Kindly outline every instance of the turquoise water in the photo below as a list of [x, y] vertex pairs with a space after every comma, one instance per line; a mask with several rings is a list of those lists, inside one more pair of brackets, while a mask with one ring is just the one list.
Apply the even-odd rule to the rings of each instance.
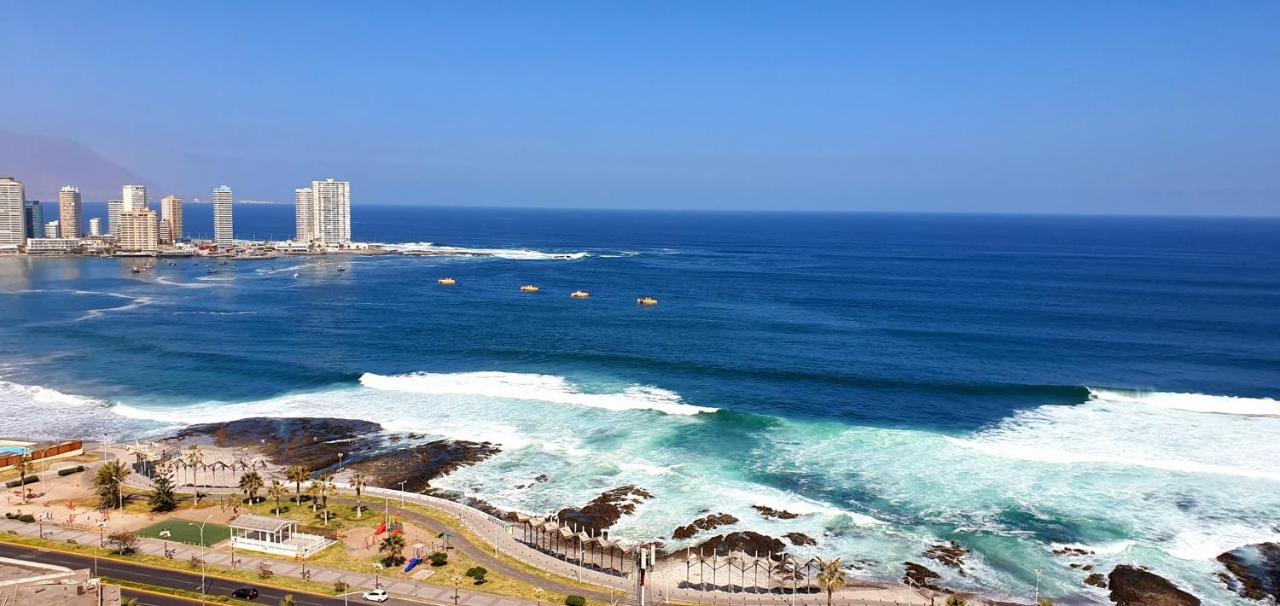
[[[426, 240], [491, 256], [307, 258], [238, 263], [211, 273], [191, 259], [134, 275], [125, 260], [0, 258], [0, 409], [13, 435], [137, 437], [163, 433], [183, 424], [259, 415], [325, 415], [370, 419], [399, 433], [495, 441], [503, 454], [439, 482], [507, 508], [545, 514], [626, 482], [641, 485], [657, 496], [616, 527], [617, 536], [663, 537], [707, 511], [732, 512], [741, 527], [774, 535], [802, 531], [820, 542], [796, 553], [845, 556], [867, 579], [900, 579], [905, 560], [928, 563], [952, 586], [1020, 600], [1031, 596], [1038, 568], [1047, 594], [1087, 602], [1105, 600], [1071, 564], [1144, 564], [1213, 603], [1231, 603], [1213, 557], [1240, 544], [1279, 539], [1280, 499], [1280, 313], [1280, 221], [964, 216], [649, 213], [368, 208], [356, 212], [355, 237], [427, 250]], [[283, 233], [292, 222], [289, 207], [247, 207], [236, 215], [241, 236]], [[921, 551], [938, 540], [953, 540], [974, 551], [964, 575], [921, 559]], [[767, 505], [803, 514], [793, 521], [762, 520], [750, 506]], [[1063, 545], [1095, 551], [1085, 559], [1053, 555]], [[190, 214], [196, 232], [207, 209], [194, 205]], [[655, 308], [634, 305], [641, 294], [661, 299]], [[543, 288], [536, 296], [517, 291], [526, 282]], [[587, 301], [568, 298], [577, 288], [593, 293]], [[451, 289], [435, 284], [444, 275], [459, 280]]]
[[0, 454], [6, 455], [15, 454], [25, 454], [30, 451], [26, 450], [28, 449], [17, 447], [0, 447]]

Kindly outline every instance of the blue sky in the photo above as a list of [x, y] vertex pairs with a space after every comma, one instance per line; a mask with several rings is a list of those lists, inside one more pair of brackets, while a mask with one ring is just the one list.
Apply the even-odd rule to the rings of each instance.
[[286, 200], [300, 183], [329, 176], [352, 180], [355, 203], [599, 207], [1280, 215], [1280, 2], [707, 2], [206, 3], [20, 2], [7, 5], [0, 61], [8, 92], [0, 97], [2, 128], [77, 140], [167, 189], [199, 193], [228, 182], [242, 198]]

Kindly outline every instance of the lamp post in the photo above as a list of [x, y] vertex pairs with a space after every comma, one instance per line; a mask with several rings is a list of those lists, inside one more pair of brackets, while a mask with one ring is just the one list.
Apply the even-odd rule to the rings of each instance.
[[407, 483], [407, 481], [399, 481], [400, 489], [400, 497], [402, 510], [405, 505], [405, 494], [404, 490]]
[[205, 604], [206, 588], [206, 573], [207, 569], [206, 558], [206, 546], [204, 538], [204, 530], [207, 523], [214, 515], [210, 514], [205, 521], [199, 524], [192, 522], [187, 523], [191, 526], [198, 526], [201, 546], [201, 584], [200, 588], [201, 598], [201, 604]]

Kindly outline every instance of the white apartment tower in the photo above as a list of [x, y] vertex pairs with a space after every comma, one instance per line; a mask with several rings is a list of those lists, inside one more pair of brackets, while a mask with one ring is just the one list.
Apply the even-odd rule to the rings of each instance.
[[135, 210], [121, 213], [118, 227], [114, 228], [118, 242], [118, 246], [121, 251], [130, 252], [155, 253], [159, 243], [156, 212], [148, 210]]
[[311, 188], [297, 188], [295, 192], [295, 215], [296, 231], [295, 242], [309, 245], [315, 238], [313, 192]]
[[313, 237], [316, 242], [326, 247], [348, 246], [351, 242], [350, 223], [350, 182], [326, 179], [322, 181], [313, 181], [311, 190], [313, 221], [314, 230]]
[[122, 200], [108, 200], [108, 229], [112, 236], [118, 235], [120, 227], [121, 215], [124, 210]]
[[148, 208], [147, 201], [147, 191], [145, 186], [141, 185], [125, 185], [122, 189], [122, 211], [145, 210]]
[[101, 237], [101, 228], [100, 226], [101, 222], [100, 218], [95, 217], [90, 219], [88, 223], [90, 237]]
[[70, 186], [63, 186], [59, 192], [59, 208], [60, 234], [62, 238], [78, 239], [83, 237], [82, 227], [82, 202], [81, 195], [77, 188]]
[[25, 197], [23, 184], [12, 177], [0, 177], [0, 248], [18, 248], [24, 244], [26, 232], [25, 225]]
[[45, 223], [44, 232], [44, 237], [55, 239], [67, 237], [61, 228], [59, 219]]
[[227, 186], [223, 185], [214, 190], [213, 201], [214, 242], [220, 248], [231, 248], [233, 244], [232, 203], [232, 190]]
[[160, 219], [162, 224], [167, 224], [168, 228], [168, 233], [167, 238], [169, 242], [175, 242], [181, 239], [184, 235], [183, 226], [183, 200], [171, 194], [162, 199]]

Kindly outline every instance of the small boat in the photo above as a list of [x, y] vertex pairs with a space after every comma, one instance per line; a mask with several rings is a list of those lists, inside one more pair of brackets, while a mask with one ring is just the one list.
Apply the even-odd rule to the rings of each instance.
[[153, 264], [149, 261], [144, 263], [143, 268], [148, 270], [154, 268]]
[[215, 268], [211, 267], [207, 269], [207, 273], [211, 274], [215, 274], [218, 270]]
[[441, 278], [437, 281], [439, 285], [446, 286], [452, 286], [456, 284], [456, 280], [450, 277]]
[[656, 305], [658, 304], [658, 300], [654, 298], [650, 297], [641, 297], [636, 300], [638, 305], [649, 306]]
[[298, 273], [294, 273], [293, 276], [293, 278], [298, 278], [299, 276], [299, 274]]
[[578, 290], [571, 293], [571, 298], [578, 299], [585, 299], [590, 297], [590, 293], [585, 291]]
[[337, 271], [342, 272], [346, 270], [346, 268], [342, 265], [338, 265], [337, 267]]
[[135, 265], [131, 267], [130, 271], [133, 273], [139, 273], [141, 272], [141, 268], [139, 268], [139, 267]]
[[531, 293], [536, 293], [540, 291], [539, 287], [530, 284], [520, 286], [520, 292]]

